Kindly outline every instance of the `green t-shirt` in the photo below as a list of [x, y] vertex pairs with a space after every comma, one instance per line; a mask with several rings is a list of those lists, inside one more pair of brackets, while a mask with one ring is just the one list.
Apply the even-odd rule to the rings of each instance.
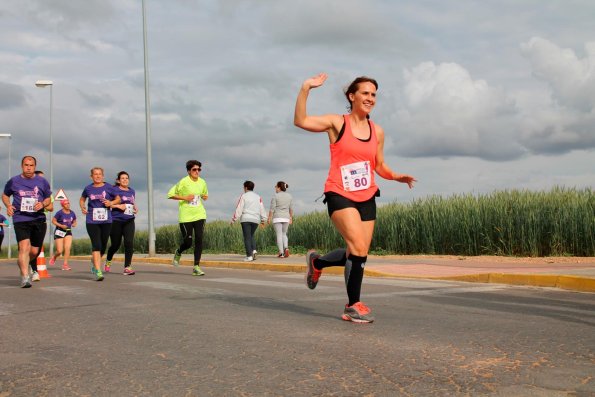
[[179, 223], [193, 222], [202, 219], [206, 219], [206, 211], [203, 205], [200, 196], [204, 195], [208, 195], [207, 183], [200, 177], [197, 181], [193, 181], [190, 176], [186, 176], [170, 189], [167, 196], [170, 198], [174, 196], [180, 196], [195, 195], [195, 199], [191, 202], [184, 200], [179, 200]]

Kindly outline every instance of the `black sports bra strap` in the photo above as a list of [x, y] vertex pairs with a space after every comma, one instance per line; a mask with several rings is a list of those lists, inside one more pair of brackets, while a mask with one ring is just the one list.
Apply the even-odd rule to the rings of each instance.
[[339, 142], [339, 141], [343, 135], [345, 130], [345, 122], [344, 122], [339, 133], [335, 142], [335, 143]]

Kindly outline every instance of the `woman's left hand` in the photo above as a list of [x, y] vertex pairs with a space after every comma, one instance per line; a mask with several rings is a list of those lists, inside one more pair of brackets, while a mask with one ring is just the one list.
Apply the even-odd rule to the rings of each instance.
[[393, 179], [401, 183], [406, 183], [410, 189], [414, 187], [414, 183], [418, 181], [412, 176], [405, 174], [397, 174], [397, 176]]

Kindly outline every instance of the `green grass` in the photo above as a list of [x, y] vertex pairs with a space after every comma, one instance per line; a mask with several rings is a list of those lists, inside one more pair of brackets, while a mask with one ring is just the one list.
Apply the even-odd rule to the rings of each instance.
[[[370, 251], [374, 254], [421, 254], [530, 256], [595, 256], [595, 195], [592, 189], [578, 189], [557, 187], [547, 191], [506, 190], [483, 195], [464, 194], [447, 197], [431, 196], [408, 203], [392, 203], [378, 207], [375, 231]], [[305, 253], [308, 248], [315, 248], [324, 252], [344, 245], [341, 236], [337, 233], [325, 210], [296, 216], [288, 232], [291, 251], [295, 253]], [[232, 253], [243, 254], [243, 244], [241, 228], [238, 224], [231, 226], [225, 221], [215, 221], [205, 224], [204, 253]], [[179, 244], [180, 236], [178, 224], [157, 228], [156, 233], [156, 253], [173, 253]], [[274, 229], [270, 226], [256, 231], [257, 248], [261, 254], [277, 254]], [[135, 252], [144, 253], [148, 252], [148, 231], [137, 231], [135, 238]], [[89, 239], [76, 239], [73, 245], [73, 254], [90, 254], [90, 244]], [[6, 247], [2, 253], [6, 257]]]

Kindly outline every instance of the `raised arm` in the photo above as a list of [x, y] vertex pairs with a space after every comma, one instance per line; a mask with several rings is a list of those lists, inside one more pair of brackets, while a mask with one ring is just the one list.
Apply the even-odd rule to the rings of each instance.
[[319, 87], [324, 84], [328, 76], [325, 72], [304, 81], [298, 94], [295, 107], [294, 118], [294, 125], [305, 130], [312, 132], [322, 132], [329, 131], [336, 128], [336, 124], [341, 122], [341, 116], [333, 114], [329, 114], [321, 116], [311, 116], [307, 114], [307, 101], [309, 93], [311, 89]]

